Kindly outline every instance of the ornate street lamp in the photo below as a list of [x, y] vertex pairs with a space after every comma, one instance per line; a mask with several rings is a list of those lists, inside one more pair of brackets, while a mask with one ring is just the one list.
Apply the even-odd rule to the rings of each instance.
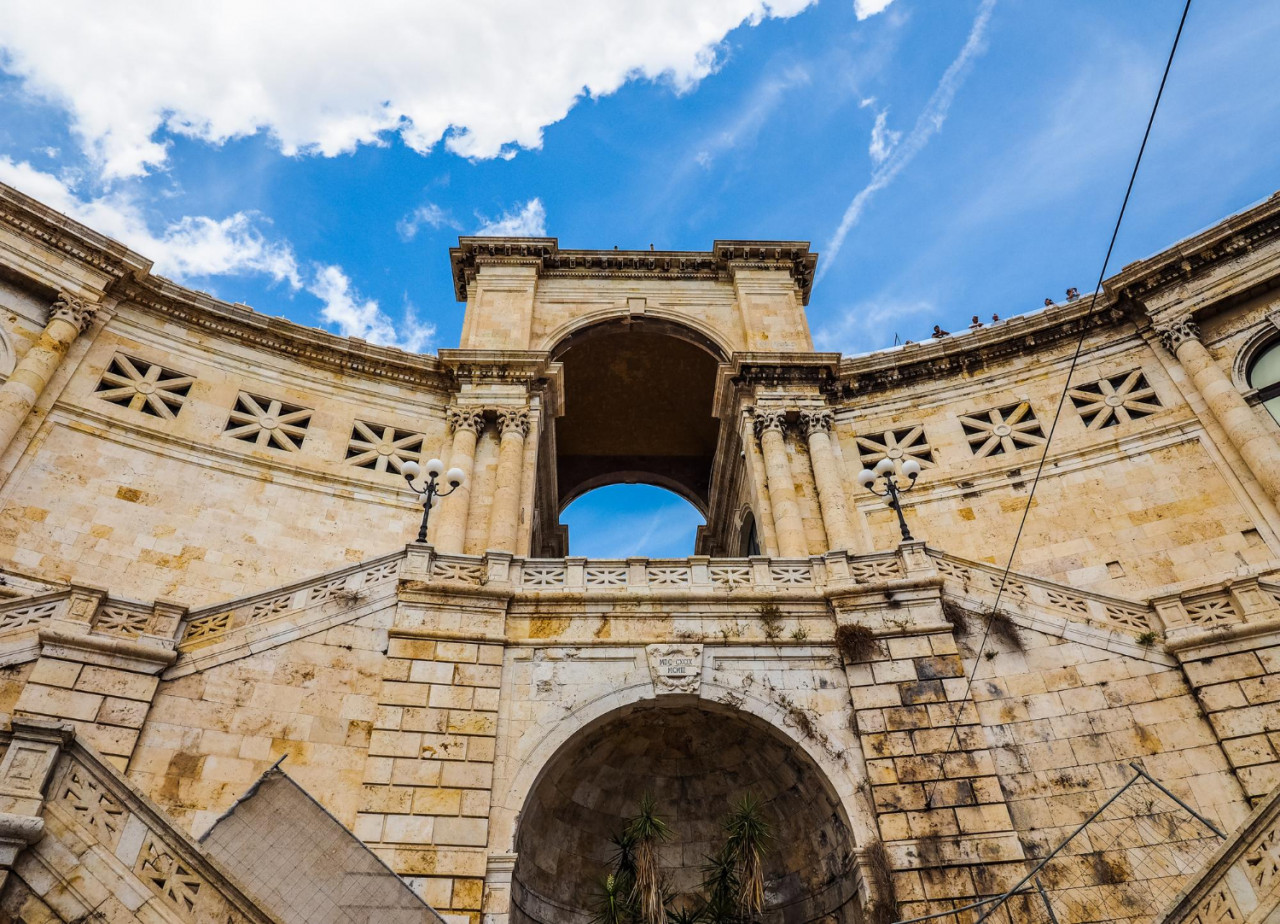
[[[882, 458], [873, 469], [863, 469], [858, 476], [858, 483], [878, 496], [889, 497], [889, 506], [896, 512], [904, 542], [913, 541], [901, 507], [900, 494], [913, 489], [921, 469], [920, 463], [913, 459], [908, 459], [901, 464], [901, 473], [907, 477], [909, 483], [904, 487], [899, 485], [893, 473], [894, 461], [888, 458]], [[885, 491], [877, 491], [874, 486], [876, 481], [882, 477], [885, 483]]]
[[[416, 461], [407, 461], [400, 468], [411, 490], [422, 497], [423, 514], [417, 540], [420, 544], [426, 540], [430, 510], [438, 505], [441, 499], [453, 493], [465, 480], [465, 473], [456, 467], [444, 472], [444, 463], [438, 459], [431, 459], [426, 464], [426, 481], [421, 490], [412, 484], [423, 470]], [[449, 490], [441, 491], [437, 485], [442, 473], [450, 486]]]

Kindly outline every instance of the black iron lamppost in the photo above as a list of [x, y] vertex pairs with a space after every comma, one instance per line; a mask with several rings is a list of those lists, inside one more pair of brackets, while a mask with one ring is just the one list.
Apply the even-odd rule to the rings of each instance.
[[[873, 469], [863, 469], [858, 476], [858, 483], [876, 495], [889, 498], [889, 506], [896, 512], [904, 542], [913, 541], [901, 507], [900, 494], [913, 489], [921, 469], [920, 463], [913, 459], [908, 459], [901, 464], [901, 473], [907, 477], [909, 483], [904, 487], [899, 485], [893, 471], [895, 462], [887, 457], [879, 461]], [[885, 491], [877, 491], [874, 486], [876, 481], [882, 477], [885, 483]]]
[[[430, 510], [439, 503], [440, 499], [453, 493], [465, 480], [465, 473], [456, 467], [444, 472], [444, 463], [438, 459], [431, 459], [426, 463], [425, 472], [427, 477], [424, 487], [420, 489], [412, 484], [423, 470], [416, 461], [407, 461], [400, 468], [411, 490], [422, 497], [423, 514], [417, 540], [420, 544], [426, 541]], [[448, 490], [441, 491], [438, 486], [442, 473], [450, 486]]]

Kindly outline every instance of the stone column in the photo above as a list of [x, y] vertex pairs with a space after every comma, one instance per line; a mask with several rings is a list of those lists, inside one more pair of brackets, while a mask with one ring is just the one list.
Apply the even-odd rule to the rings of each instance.
[[768, 491], [775, 523], [779, 556], [786, 558], [802, 558], [808, 555], [802, 518], [795, 492], [794, 481], [785, 444], [785, 411], [756, 411], [755, 426], [764, 458]]
[[492, 506], [487, 548], [515, 553], [519, 522], [525, 440], [529, 427], [529, 413], [527, 408], [499, 410], [497, 421], [500, 438], [498, 468]]
[[1249, 469], [1273, 502], [1280, 502], [1280, 450], [1274, 429], [1261, 420], [1217, 364], [1201, 341], [1198, 325], [1186, 318], [1158, 328], [1162, 342], [1176, 357]]
[[840, 470], [831, 445], [830, 436], [833, 414], [827, 409], [801, 412], [801, 424], [808, 441], [810, 459], [820, 507], [830, 550], [847, 550], [853, 547], [853, 535], [847, 511], [847, 503]]
[[76, 337], [88, 326], [97, 310], [94, 306], [64, 291], [52, 306], [48, 322], [38, 341], [29, 350], [4, 384], [0, 386], [0, 453], [7, 449]]
[[464, 482], [450, 496], [443, 498], [437, 510], [438, 522], [434, 544], [437, 551], [446, 554], [459, 554], [463, 551], [467, 529], [472, 478], [474, 474], [474, 460], [478, 436], [484, 425], [483, 411], [473, 408], [453, 408], [448, 411], [448, 420], [453, 433], [453, 440], [448, 467], [461, 469], [465, 476]]

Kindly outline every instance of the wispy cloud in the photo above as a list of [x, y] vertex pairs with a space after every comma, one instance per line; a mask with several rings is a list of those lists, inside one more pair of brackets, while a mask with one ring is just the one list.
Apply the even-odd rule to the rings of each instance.
[[878, 112], [872, 129], [869, 146], [869, 155], [874, 163], [878, 165], [887, 159], [900, 140], [902, 135], [900, 131], [888, 129], [887, 124], [888, 108]]
[[221, 219], [204, 216], [185, 216], [154, 232], [146, 219], [144, 204], [121, 189], [98, 196], [84, 196], [74, 183], [0, 154], [0, 181], [12, 186], [76, 220], [131, 247], [154, 262], [155, 272], [189, 283], [220, 277], [262, 275], [295, 291], [304, 290], [322, 302], [321, 317], [343, 335], [413, 351], [423, 350], [434, 336], [434, 326], [418, 322], [412, 306], [407, 303], [399, 324], [381, 310], [377, 301], [358, 296], [342, 268], [335, 265], [307, 265], [300, 263], [290, 242], [269, 237], [270, 222], [258, 213], [241, 211]]
[[867, 204], [876, 192], [888, 186], [941, 129], [956, 95], [966, 76], [972, 62], [984, 49], [983, 40], [996, 0], [983, 0], [964, 46], [945, 72], [910, 132], [875, 169], [869, 182], [850, 202], [837, 229], [825, 249], [824, 258], [816, 278], [821, 279], [834, 263], [848, 234], [859, 220]]
[[815, 345], [821, 350], [840, 351], [848, 356], [886, 347], [888, 335], [896, 334], [903, 340], [927, 340], [927, 324], [936, 313], [937, 307], [932, 301], [924, 299], [911, 300], [887, 299], [860, 303], [849, 308], [833, 320], [815, 329], [814, 334]]
[[698, 143], [694, 161], [702, 168], [709, 169], [719, 155], [753, 139], [761, 130], [773, 112], [781, 105], [789, 91], [797, 87], [808, 85], [811, 81], [811, 75], [806, 67], [794, 65], [778, 73], [764, 78], [751, 91], [744, 106], [736, 112], [731, 121], [706, 136]]
[[545, 235], [546, 211], [539, 197], [535, 197], [524, 204], [504, 213], [499, 217], [493, 219], [477, 214], [480, 225], [474, 233], [479, 236], [524, 237], [537, 237]]
[[398, 233], [403, 240], [412, 240], [424, 226], [436, 229], [443, 227], [461, 228], [460, 224], [444, 209], [432, 202], [425, 202], [410, 213], [404, 216], [396, 225]]

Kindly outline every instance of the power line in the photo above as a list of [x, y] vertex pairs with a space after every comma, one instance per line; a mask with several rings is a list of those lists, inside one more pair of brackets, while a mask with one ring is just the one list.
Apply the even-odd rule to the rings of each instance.
[[959, 701], [947, 747], [941, 752], [938, 762], [938, 776], [932, 783], [925, 806], [931, 809], [945, 761], [955, 743], [963, 706], [969, 701], [975, 674], [989, 637], [992, 625], [1016, 555], [1056, 429], [1069, 391], [1070, 383], [1078, 364], [1089, 328], [1089, 321], [1093, 316], [1119, 232], [1130, 198], [1191, 5], [1191, 0], [1186, 0], [1142, 139], [1088, 309], [1080, 319], [1080, 331], [1068, 371], [1034, 476], [1020, 520], [994, 600], [987, 616], [981, 641], [975, 655], [975, 667], [967, 679], [964, 695]]

